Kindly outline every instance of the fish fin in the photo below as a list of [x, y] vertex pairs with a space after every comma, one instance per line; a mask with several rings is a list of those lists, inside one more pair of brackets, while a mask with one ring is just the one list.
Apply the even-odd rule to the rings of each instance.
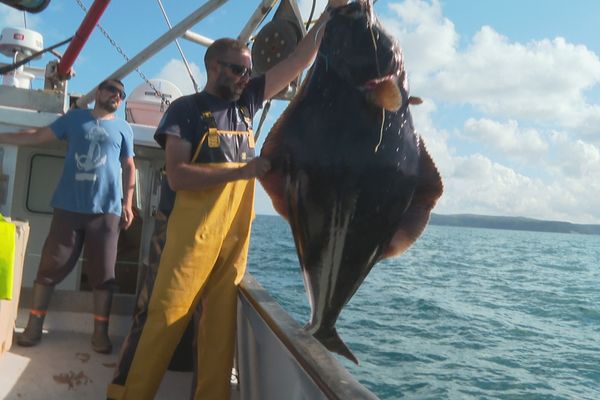
[[271, 160], [271, 170], [258, 179], [271, 199], [274, 209], [284, 218], [288, 221], [288, 209], [285, 194], [285, 177], [281, 167], [282, 166], [281, 147], [281, 141], [282, 131], [281, 126], [283, 118], [280, 118], [273, 127], [262, 146], [260, 156]]
[[326, 332], [315, 332], [313, 336], [318, 340], [330, 351], [338, 354], [348, 359], [353, 362], [357, 365], [359, 365], [359, 361], [339, 336], [336, 329], [332, 327], [332, 329]]
[[414, 96], [410, 96], [408, 100], [408, 103], [411, 105], [419, 105], [423, 103], [423, 101], [421, 97]]
[[274, 209], [285, 219], [289, 222], [289, 210], [288, 202], [285, 191], [287, 177], [283, 169], [285, 163], [282, 148], [282, 144], [284, 132], [287, 128], [289, 136], [290, 117], [298, 108], [307, 91], [307, 83], [311, 81], [316, 68], [313, 66], [309, 70], [298, 91], [284, 112], [273, 125], [262, 146], [260, 156], [271, 160], [271, 169], [264, 176], [258, 179], [271, 199]]
[[422, 140], [420, 140], [420, 160], [418, 182], [410, 205], [402, 217], [401, 222], [392, 239], [383, 254], [382, 258], [386, 258], [398, 255], [402, 253], [411, 246], [422, 233], [427, 225], [433, 208], [443, 191], [443, 184], [439, 173]]
[[369, 91], [368, 97], [371, 102], [377, 106], [393, 112], [397, 111], [402, 104], [402, 94], [395, 79], [387, 79], [375, 84]]
[[285, 219], [289, 221], [287, 201], [286, 200], [284, 191], [285, 183], [285, 178], [282, 171], [280, 169], [276, 169], [269, 172], [259, 179], [263, 187], [271, 199], [274, 209]]

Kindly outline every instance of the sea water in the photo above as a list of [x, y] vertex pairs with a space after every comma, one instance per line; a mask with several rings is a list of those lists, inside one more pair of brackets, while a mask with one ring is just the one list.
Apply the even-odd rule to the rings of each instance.
[[[430, 225], [417, 241], [404, 255], [378, 263], [343, 311], [337, 323], [338, 332], [360, 360], [359, 367], [339, 356], [340, 361], [364, 385], [382, 399], [600, 399], [600, 236], [437, 226]], [[249, 259], [249, 271], [301, 325], [309, 319], [309, 309], [293, 241], [288, 224], [278, 216], [257, 216], [254, 226]]]

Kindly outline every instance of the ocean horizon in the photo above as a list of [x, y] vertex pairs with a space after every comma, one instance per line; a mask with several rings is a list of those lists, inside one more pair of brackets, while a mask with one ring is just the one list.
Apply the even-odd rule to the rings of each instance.
[[[416, 243], [403, 255], [378, 263], [343, 311], [337, 323], [338, 333], [360, 360], [359, 367], [339, 356], [340, 361], [359, 381], [382, 399], [596, 399], [600, 398], [600, 292], [597, 288], [600, 281], [600, 243], [595, 235], [569, 234], [430, 225]], [[288, 225], [280, 216], [258, 215], [254, 223], [248, 262], [250, 272], [294, 319], [302, 325], [309, 319], [309, 308], [292, 236]]]

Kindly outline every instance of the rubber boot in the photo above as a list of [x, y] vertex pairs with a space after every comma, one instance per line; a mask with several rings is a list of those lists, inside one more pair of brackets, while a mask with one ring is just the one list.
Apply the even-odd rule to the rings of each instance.
[[109, 354], [112, 350], [112, 344], [109, 338], [108, 333], [109, 318], [112, 302], [113, 292], [109, 290], [93, 290], [94, 306], [94, 330], [91, 341], [92, 347], [93, 350], [99, 353]]
[[54, 286], [47, 286], [35, 283], [33, 287], [32, 300], [32, 307], [27, 326], [24, 331], [17, 338], [17, 345], [28, 347], [37, 345], [41, 341], [43, 324], [48, 307], [54, 288]]

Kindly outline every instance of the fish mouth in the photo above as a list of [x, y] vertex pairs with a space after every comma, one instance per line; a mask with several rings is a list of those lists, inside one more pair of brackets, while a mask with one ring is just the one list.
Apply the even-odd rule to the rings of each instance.
[[[361, 85], [360, 89], [367, 91], [375, 89], [383, 83], [390, 83], [386, 81], [396, 80], [399, 76], [400, 77], [404, 69], [401, 57], [397, 49], [393, 48], [389, 57], [385, 63], [382, 64], [386, 66], [386, 68], [382, 68], [383, 71], [379, 72], [381, 76], [368, 80]], [[378, 65], [378, 72], [380, 69]], [[381, 74], [386, 72], [388, 74]]]

